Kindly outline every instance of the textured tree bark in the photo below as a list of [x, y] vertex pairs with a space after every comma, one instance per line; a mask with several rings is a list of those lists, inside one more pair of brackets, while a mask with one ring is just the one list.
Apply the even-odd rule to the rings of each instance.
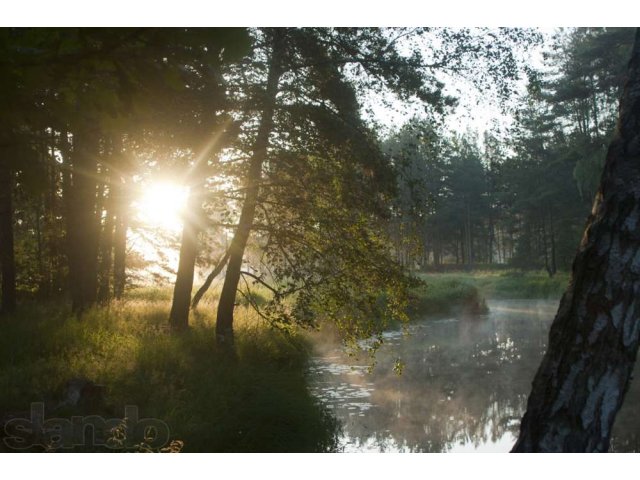
[[606, 452], [609, 446], [611, 431], [616, 414], [624, 398], [636, 358], [640, 332], [640, 30], [637, 30], [625, 88], [620, 103], [617, 131], [608, 151], [604, 172], [587, 227], [573, 265], [572, 280], [560, 303], [559, 309], [551, 327], [548, 350], [535, 377], [518, 439], [512, 452]]
[[13, 228], [12, 181], [12, 174], [10, 169], [0, 161], [0, 259], [2, 279], [1, 291], [2, 295], [0, 306], [0, 313], [9, 313], [15, 310], [16, 306], [16, 279]]
[[69, 264], [69, 277], [73, 311], [79, 313], [96, 301], [97, 289], [97, 256], [99, 229], [96, 220], [96, 174], [97, 156], [99, 148], [97, 132], [88, 128], [83, 131], [74, 132], [73, 153], [72, 181], [69, 202], [67, 240]]
[[216, 334], [218, 344], [227, 345], [233, 345], [233, 317], [237, 290], [244, 253], [251, 230], [256, 209], [263, 164], [266, 158], [270, 135], [272, 130], [278, 84], [282, 73], [282, 69], [280, 57], [283, 46], [283, 34], [281, 30], [274, 29], [272, 43], [273, 47], [270, 60], [264, 104], [260, 124], [254, 146], [246, 181], [246, 193], [238, 225], [233, 238], [229, 247], [229, 259], [224, 282], [217, 311]]

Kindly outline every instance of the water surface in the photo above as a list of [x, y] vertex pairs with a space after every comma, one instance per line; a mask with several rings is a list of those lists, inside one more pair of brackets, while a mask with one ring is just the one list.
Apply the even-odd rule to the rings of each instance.
[[[558, 301], [540, 300], [502, 300], [489, 302], [490, 314], [474, 316], [463, 315], [412, 321], [406, 336], [402, 331], [385, 332], [383, 347], [376, 353], [376, 367], [369, 373], [370, 360], [365, 356], [359, 360], [348, 357], [340, 347], [333, 343], [318, 343], [318, 352], [311, 367], [312, 391], [344, 425], [340, 448], [346, 452], [508, 452], [515, 441], [533, 377], [546, 347], [548, 330], [557, 308]], [[640, 398], [640, 390], [633, 384], [617, 420], [611, 449], [618, 451], [637, 451], [640, 423], [634, 409], [635, 399]], [[402, 375], [396, 374], [393, 369], [398, 357], [404, 364]]]

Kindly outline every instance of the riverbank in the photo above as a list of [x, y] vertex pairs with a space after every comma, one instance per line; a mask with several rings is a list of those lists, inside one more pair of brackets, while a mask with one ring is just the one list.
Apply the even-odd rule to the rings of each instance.
[[[193, 316], [191, 330], [179, 335], [171, 334], [166, 327], [172, 292], [165, 289], [139, 289], [130, 292], [125, 300], [89, 310], [79, 320], [63, 305], [37, 303], [22, 306], [18, 314], [2, 319], [0, 341], [0, 419], [4, 422], [11, 418], [30, 418], [32, 405], [43, 403], [44, 419], [98, 416], [107, 419], [124, 418], [126, 405], [137, 408], [137, 418], [156, 419], [167, 425], [169, 439], [177, 441], [176, 448], [188, 452], [306, 452], [331, 451], [337, 448], [340, 425], [309, 391], [305, 374], [310, 357], [307, 336], [286, 335], [265, 325], [249, 309], [241, 305], [237, 310], [237, 358], [231, 358], [216, 347], [212, 304], [216, 295], [212, 292]], [[550, 279], [542, 274], [505, 272], [420, 275], [425, 284], [411, 289], [411, 315], [433, 315], [457, 311], [480, 313], [485, 311], [487, 298], [559, 298], [566, 285], [567, 275]], [[143, 439], [134, 436], [125, 440], [126, 450], [136, 451], [147, 448]], [[69, 385], [85, 385], [80, 402], [73, 403]], [[74, 445], [72, 451], [105, 451], [104, 445]], [[13, 451], [1, 442], [0, 450]], [[28, 450], [41, 451], [45, 448], [40, 445]]]
[[[98, 415], [106, 419], [123, 418], [126, 405], [137, 407], [138, 418], [158, 419], [169, 427], [169, 438], [183, 443], [181, 449], [186, 452], [305, 452], [330, 451], [335, 448], [338, 429], [336, 422], [308, 391], [305, 373], [309, 356], [307, 343], [302, 338], [287, 336], [266, 326], [253, 317], [248, 309], [239, 308], [237, 316], [237, 359], [216, 348], [213, 315], [208, 308], [196, 313], [193, 329], [180, 335], [171, 334], [166, 327], [170, 304], [165, 293], [158, 291], [137, 291], [126, 300], [90, 310], [78, 320], [65, 307], [37, 304], [22, 307], [20, 314], [2, 320], [0, 342], [0, 420], [15, 417], [30, 418], [30, 404], [43, 402], [46, 419]], [[71, 385], [85, 385], [80, 402], [72, 406], [68, 391]], [[145, 449], [143, 439], [127, 439], [128, 450]], [[73, 451], [104, 451], [106, 447], [85, 445], [74, 446]], [[13, 451], [1, 442], [0, 450]], [[43, 451], [39, 445], [30, 451]]]
[[457, 312], [470, 313], [486, 313], [486, 299], [559, 299], [569, 283], [569, 274], [565, 272], [557, 273], [554, 277], [550, 277], [544, 272], [494, 271], [478, 271], [466, 273], [421, 273], [416, 276], [425, 284], [411, 288], [410, 308], [413, 315], [430, 315], [445, 314]]

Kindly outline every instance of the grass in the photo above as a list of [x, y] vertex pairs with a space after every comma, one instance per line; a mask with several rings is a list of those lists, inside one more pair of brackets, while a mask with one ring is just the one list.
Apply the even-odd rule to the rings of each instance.
[[447, 274], [440, 274], [421, 278], [425, 281], [424, 285], [413, 287], [410, 292], [410, 314], [417, 315], [430, 315], [456, 313], [485, 313], [487, 309], [484, 299], [481, 295], [479, 290], [473, 283], [471, 279]]
[[540, 298], [550, 299], [555, 298], [560, 298], [568, 286], [570, 276], [569, 272], [559, 272], [551, 278], [546, 272], [530, 272], [508, 271], [501, 273], [482, 273], [476, 276], [477, 285], [485, 296], [489, 298], [535, 299]]
[[411, 291], [412, 300], [411, 304], [414, 314], [446, 314], [461, 310], [465, 312], [482, 312], [485, 307], [484, 299], [516, 299], [559, 298], [567, 287], [569, 279], [569, 274], [561, 271], [551, 278], [544, 272], [494, 271], [477, 271], [468, 273], [439, 273], [419, 274], [418, 277], [425, 282], [426, 286], [414, 287]]
[[181, 335], [170, 334], [166, 328], [170, 294], [153, 290], [139, 290], [131, 293], [126, 300], [90, 310], [80, 319], [74, 318], [65, 306], [39, 304], [25, 305], [18, 314], [2, 320], [0, 342], [0, 420], [6, 413], [28, 411], [30, 403], [42, 401], [49, 407], [57, 402], [56, 395], [70, 379], [85, 378], [106, 387], [105, 401], [97, 411], [64, 412], [68, 414], [96, 414], [111, 418], [122, 418], [125, 405], [137, 405], [140, 418], [157, 418], [169, 425], [171, 438], [182, 441], [186, 452], [307, 452], [335, 450], [339, 428], [336, 422], [308, 392], [305, 375], [309, 345], [299, 337], [286, 336], [263, 325], [244, 308], [238, 308], [235, 358], [216, 348], [212, 312], [204, 304], [196, 315], [193, 328]]

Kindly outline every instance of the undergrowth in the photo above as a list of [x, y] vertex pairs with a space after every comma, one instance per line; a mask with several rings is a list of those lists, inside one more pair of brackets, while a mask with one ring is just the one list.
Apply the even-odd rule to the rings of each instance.
[[330, 451], [336, 448], [339, 427], [333, 417], [321, 407], [308, 391], [305, 374], [309, 352], [307, 343], [300, 337], [284, 334], [261, 323], [244, 306], [237, 309], [236, 357], [216, 347], [212, 309], [201, 308], [194, 316], [191, 329], [181, 334], [171, 334], [167, 328], [170, 294], [152, 289], [133, 291], [125, 300], [89, 310], [78, 319], [65, 306], [50, 304], [23, 305], [18, 314], [2, 319], [0, 341], [0, 417], [28, 413], [30, 402], [45, 402], [48, 410], [54, 408], [65, 385], [69, 380], [81, 378], [105, 386], [105, 398], [96, 411], [65, 412], [69, 414], [95, 414], [111, 418], [122, 418], [125, 405], [137, 405], [140, 417], [160, 419], [169, 426], [171, 438], [183, 442], [185, 452], [305, 452]]

